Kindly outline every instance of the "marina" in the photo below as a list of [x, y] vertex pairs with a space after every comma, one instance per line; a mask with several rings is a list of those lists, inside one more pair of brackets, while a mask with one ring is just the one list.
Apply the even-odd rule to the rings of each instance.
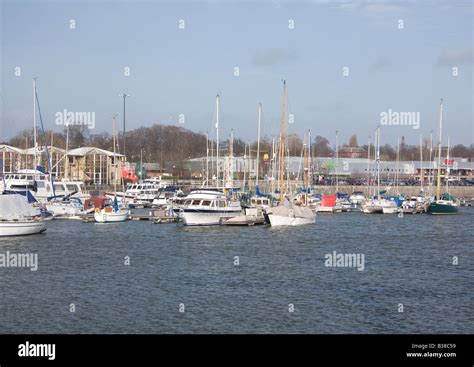
[[[0, 162], [0, 367], [35, 364], [114, 364], [141, 365], [160, 358], [176, 362], [176, 344], [192, 356], [209, 355], [210, 341], [223, 341], [228, 350], [212, 343], [223, 354], [253, 353], [280, 358], [286, 353], [295, 365], [299, 355], [306, 360], [336, 359], [341, 364], [369, 364], [473, 366], [474, 302], [474, 136], [472, 31], [474, 3], [466, 0], [404, 1], [385, 0], [213, 1], [6, 1], [0, 2], [1, 33]], [[254, 339], [271, 338], [269, 351]], [[312, 341], [307, 347], [300, 339], [303, 333]]]

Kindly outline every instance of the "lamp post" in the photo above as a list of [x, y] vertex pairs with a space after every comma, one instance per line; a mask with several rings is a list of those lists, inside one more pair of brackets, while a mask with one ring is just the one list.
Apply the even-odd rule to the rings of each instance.
[[131, 96], [123, 92], [123, 94], [121, 94], [118, 96], [123, 98], [123, 154], [126, 160], [125, 138], [126, 132], [126, 98]]

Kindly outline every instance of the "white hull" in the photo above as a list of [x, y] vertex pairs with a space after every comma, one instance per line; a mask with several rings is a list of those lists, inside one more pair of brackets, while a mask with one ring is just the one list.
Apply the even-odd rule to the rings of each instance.
[[311, 224], [315, 223], [316, 216], [309, 207], [304, 207], [292, 206], [292, 208], [288, 208], [284, 206], [279, 206], [271, 209], [268, 214], [268, 218], [270, 222], [271, 226], [298, 226], [307, 224]]
[[77, 216], [84, 215], [85, 211], [81, 208], [64, 204], [47, 204], [46, 207], [48, 211], [52, 212], [54, 216], [66, 217], [73, 216]]
[[382, 208], [383, 214], [397, 214], [399, 210], [398, 211], [398, 207], [384, 207]]
[[118, 212], [106, 212], [103, 210], [94, 213], [94, 217], [95, 221], [101, 223], [118, 222], [122, 222], [127, 220], [128, 216], [128, 212], [126, 211], [119, 210]]
[[368, 214], [384, 213], [383, 212], [383, 208], [380, 206], [367, 206], [363, 208], [362, 209], [363, 213]]
[[37, 234], [46, 231], [46, 223], [43, 221], [25, 221], [21, 222], [21, 221], [16, 222], [4, 221], [0, 221], [0, 236], [16, 236]]
[[189, 226], [193, 226], [204, 225], [202, 226], [211, 225], [218, 225], [222, 223], [220, 221], [239, 216], [241, 213], [241, 211], [229, 212], [222, 212], [217, 211], [213, 212], [180, 212], [180, 219], [182, 219], [184, 224]]
[[281, 216], [277, 215], [269, 214], [269, 217], [270, 223], [272, 227], [279, 226], [298, 226], [308, 224], [314, 224], [315, 222], [315, 218], [303, 218], [297, 217]]

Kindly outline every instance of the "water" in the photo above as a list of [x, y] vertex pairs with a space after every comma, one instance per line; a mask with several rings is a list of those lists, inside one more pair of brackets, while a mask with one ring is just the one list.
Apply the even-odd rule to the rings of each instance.
[[[28, 237], [0, 239], [0, 252], [38, 253], [39, 269], [35, 272], [22, 268], [0, 268], [0, 333], [474, 333], [474, 259], [473, 236], [474, 208], [462, 208], [458, 216], [405, 215], [404, 219], [396, 216], [354, 214], [318, 215], [316, 224], [297, 228], [241, 227], [192, 228], [168, 224], [159, 225], [146, 221], [117, 224], [100, 224], [61, 220], [51, 221], [45, 234]], [[324, 266], [325, 254], [333, 253], [364, 253], [365, 271], [353, 268], [329, 268]], [[459, 256], [459, 265], [452, 265], [453, 256]], [[240, 266], [234, 266], [234, 256], [239, 256]], [[126, 256], [130, 256], [130, 266], [123, 264]], [[75, 304], [75, 313], [70, 312], [70, 304]], [[179, 304], [184, 304], [184, 313], [179, 312]], [[289, 312], [289, 304], [294, 304], [294, 313]], [[403, 304], [403, 313], [398, 312], [399, 304]]]

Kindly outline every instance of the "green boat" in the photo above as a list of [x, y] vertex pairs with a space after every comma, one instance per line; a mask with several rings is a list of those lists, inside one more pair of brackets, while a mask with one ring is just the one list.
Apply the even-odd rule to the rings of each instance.
[[453, 196], [448, 193], [444, 193], [440, 200], [436, 200], [431, 203], [428, 209], [428, 213], [433, 214], [441, 215], [448, 214], [454, 214], [458, 213], [458, 206]]
[[[436, 199], [430, 205], [427, 212], [431, 214], [443, 215], [448, 214], [458, 214], [458, 205], [454, 197], [448, 193], [440, 195], [441, 189], [441, 162], [442, 148], [441, 141], [442, 133], [443, 111], [443, 101], [441, 98], [440, 107], [440, 120], [439, 124], [438, 147], [437, 181], [437, 188]], [[446, 187], [448, 190], [449, 176], [449, 165], [450, 164], [446, 163], [445, 177], [446, 181]], [[447, 162], [449, 159], [449, 139], [448, 137]]]

